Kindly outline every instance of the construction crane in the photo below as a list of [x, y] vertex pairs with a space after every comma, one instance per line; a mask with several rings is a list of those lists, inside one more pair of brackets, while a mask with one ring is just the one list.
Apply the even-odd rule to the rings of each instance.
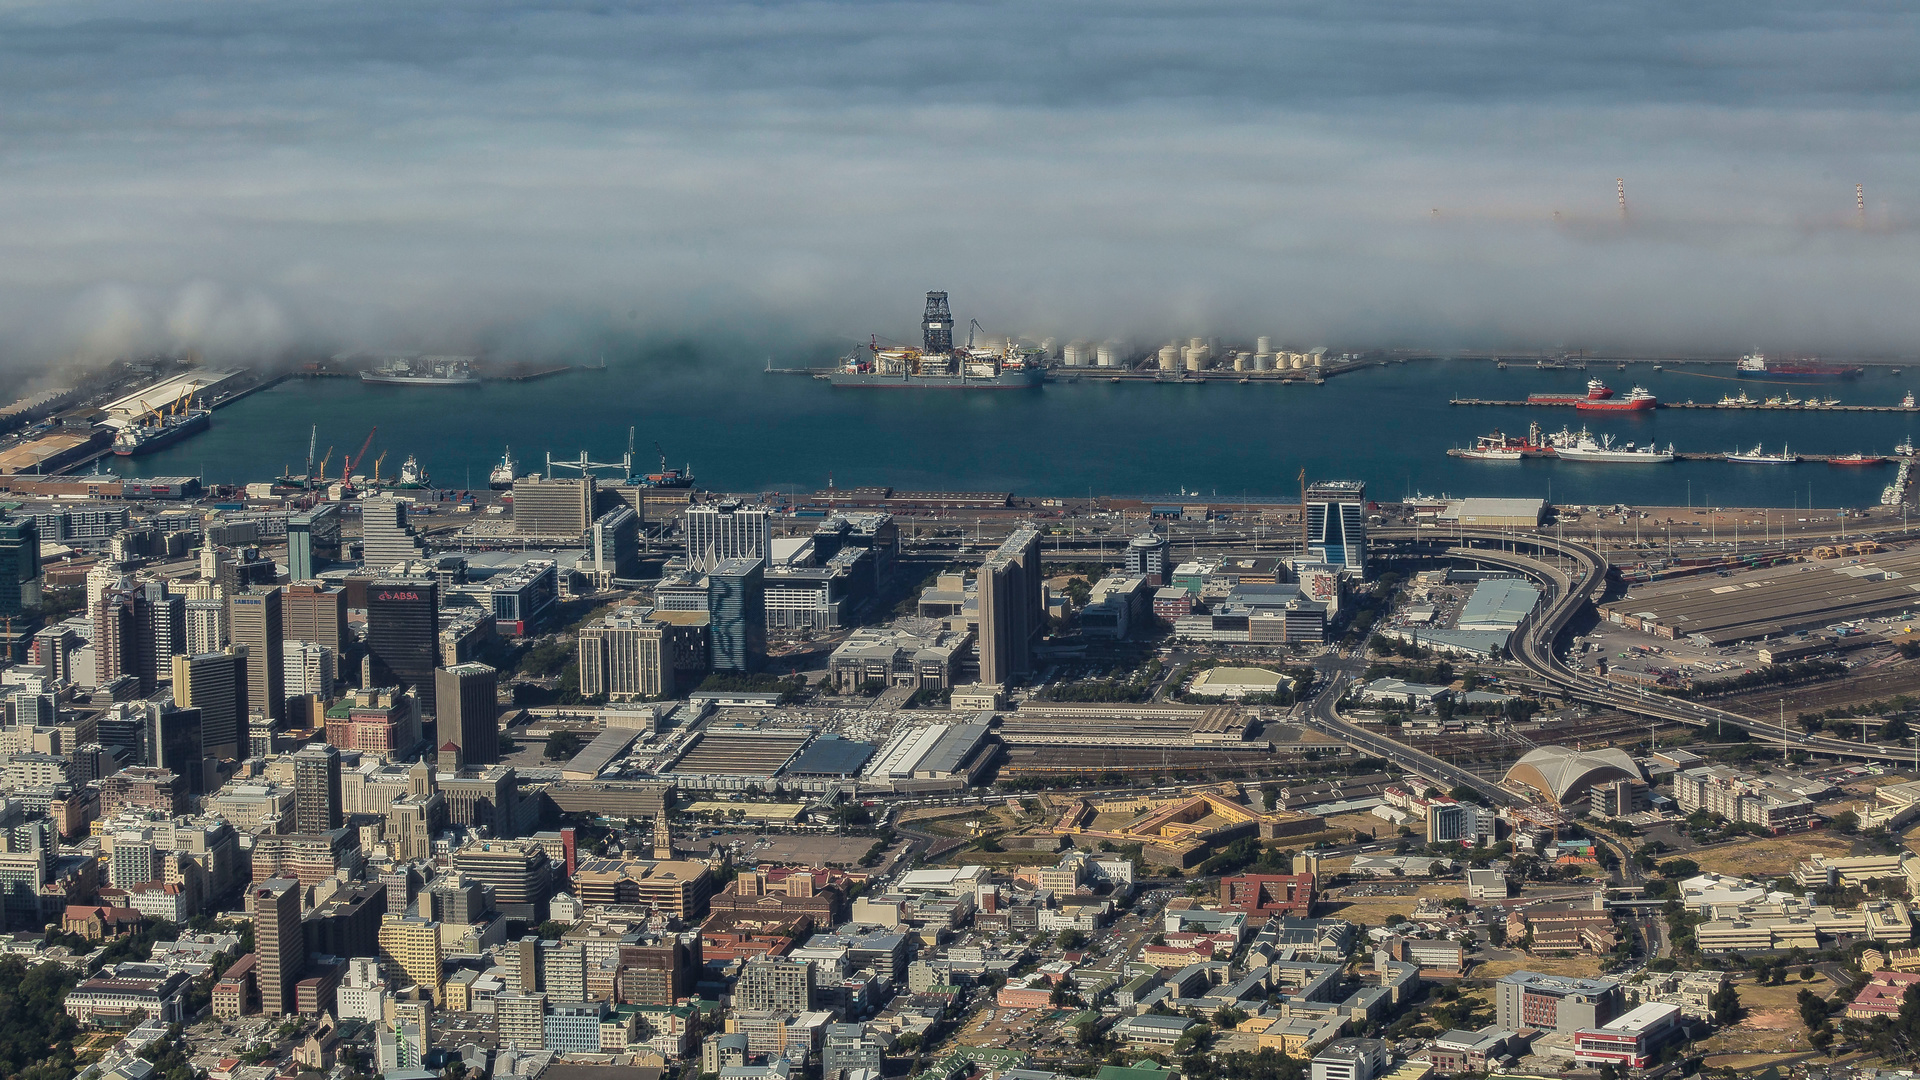
[[314, 476], [315, 460], [317, 445], [317, 423], [311, 427], [309, 449], [306, 461], [306, 469], [304, 479], [304, 487], [307, 491], [312, 489]]
[[976, 330], [984, 332], [984, 327], [980, 326], [976, 319], [970, 319], [969, 324], [967, 349], [972, 350], [974, 346], [974, 334]]
[[342, 475], [346, 479], [350, 479], [369, 448], [378, 429], [376, 424], [370, 432], [359, 451], [347, 465]]
[[325, 454], [320, 461], [315, 476], [317, 482], [324, 485], [325, 481], [326, 468], [334, 452], [334, 447], [330, 446]]
[[383, 449], [382, 454], [378, 455], [373, 466], [372, 479], [373, 483], [377, 485], [380, 481], [381, 468], [388, 454], [387, 450]]
[[593, 470], [604, 469], [619, 469], [627, 479], [632, 480], [634, 453], [633, 448], [635, 429], [630, 426], [628, 447], [622, 462], [594, 462], [589, 460], [587, 453], [583, 449], [577, 461], [555, 461], [550, 451], [546, 456], [547, 464], [547, 479], [552, 479], [554, 468], [578, 469], [583, 477], [590, 476]]

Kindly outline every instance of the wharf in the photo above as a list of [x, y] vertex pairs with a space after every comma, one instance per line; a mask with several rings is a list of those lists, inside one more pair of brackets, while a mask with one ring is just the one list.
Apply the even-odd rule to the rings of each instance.
[[[1753, 403], [1747, 404], [1728, 404], [1689, 401], [1685, 402], [1660, 402], [1654, 407], [1660, 409], [1695, 409], [1782, 412], [1815, 412], [1920, 413], [1920, 407], [1909, 407], [1901, 405], [1797, 405]], [[1452, 398], [1449, 405], [1462, 406], [1574, 408], [1575, 402], [1534, 402], [1526, 400], [1509, 400], [1466, 398]], [[1608, 412], [1625, 412], [1633, 410], [1587, 410], [1596, 414]]]

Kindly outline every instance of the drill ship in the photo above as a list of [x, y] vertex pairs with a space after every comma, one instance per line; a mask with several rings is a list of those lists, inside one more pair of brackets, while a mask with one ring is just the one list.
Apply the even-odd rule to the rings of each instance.
[[953, 343], [953, 323], [946, 292], [929, 292], [922, 323], [923, 347], [881, 347], [874, 337], [866, 347], [845, 358], [827, 377], [834, 387], [924, 389], [1028, 389], [1040, 386], [1045, 376], [1045, 359], [1039, 351], [1020, 348], [1010, 341], [998, 348], [976, 348], [970, 343], [957, 349]]

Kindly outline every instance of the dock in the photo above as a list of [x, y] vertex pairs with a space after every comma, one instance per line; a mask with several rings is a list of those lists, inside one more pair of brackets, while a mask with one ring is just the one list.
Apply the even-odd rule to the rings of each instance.
[[[1911, 413], [1920, 414], [1920, 408], [1901, 405], [1813, 405], [1804, 403], [1795, 405], [1755, 403], [1743, 404], [1728, 404], [1688, 401], [1684, 402], [1659, 402], [1653, 408], [1662, 409], [1694, 409], [1781, 412], [1800, 412]], [[1526, 400], [1509, 400], [1466, 398], [1452, 398], [1448, 404], [1458, 406], [1574, 408], [1574, 402], [1533, 402]], [[1585, 410], [1596, 414], [1630, 412], [1635, 410]]]

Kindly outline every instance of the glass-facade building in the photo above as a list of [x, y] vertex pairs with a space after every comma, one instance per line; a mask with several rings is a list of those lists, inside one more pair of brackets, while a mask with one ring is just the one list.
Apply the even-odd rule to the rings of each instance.
[[712, 670], [747, 673], [758, 670], [766, 656], [765, 561], [758, 558], [735, 558], [720, 561], [709, 575], [708, 606], [710, 621], [710, 658]]
[[1320, 561], [1340, 568], [1344, 574], [1364, 578], [1366, 558], [1366, 498], [1364, 481], [1329, 481], [1311, 484], [1306, 491], [1309, 554]]
[[413, 689], [423, 714], [436, 715], [434, 670], [439, 659], [438, 636], [438, 583], [429, 578], [378, 578], [367, 585], [367, 641], [370, 687], [400, 685]]

